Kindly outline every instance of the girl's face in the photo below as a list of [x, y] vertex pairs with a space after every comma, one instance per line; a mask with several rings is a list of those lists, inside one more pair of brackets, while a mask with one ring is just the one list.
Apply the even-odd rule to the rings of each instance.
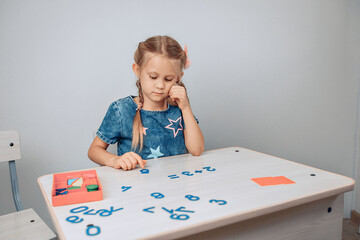
[[153, 106], [164, 106], [166, 104], [165, 99], [169, 96], [169, 92], [171, 88], [175, 83], [179, 81], [183, 73], [178, 74], [180, 73], [175, 69], [179, 69], [179, 61], [170, 59], [163, 55], [155, 54], [148, 54], [149, 60], [140, 68], [135, 62], [133, 65], [133, 69], [135, 74], [140, 80], [142, 88], [144, 99], [144, 105]]

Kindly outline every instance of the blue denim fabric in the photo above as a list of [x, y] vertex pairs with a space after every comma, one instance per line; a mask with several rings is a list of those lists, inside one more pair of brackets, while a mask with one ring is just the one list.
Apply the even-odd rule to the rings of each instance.
[[[149, 111], [141, 109], [140, 111], [142, 123], [145, 129], [146, 135], [144, 135], [144, 144], [141, 152], [135, 151], [144, 159], [151, 159], [188, 153], [185, 145], [183, 129], [185, 128], [181, 110], [176, 106], [168, 105], [167, 109], [163, 111]], [[111, 144], [117, 143], [119, 156], [127, 152], [131, 151], [133, 119], [135, 115], [137, 106], [133, 99], [133, 96], [129, 96], [111, 103], [99, 129], [97, 132], [97, 136], [106, 143]]]

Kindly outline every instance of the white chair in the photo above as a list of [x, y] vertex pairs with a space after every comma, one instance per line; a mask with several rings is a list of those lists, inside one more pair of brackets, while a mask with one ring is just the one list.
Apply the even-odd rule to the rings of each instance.
[[17, 211], [17, 212], [0, 216], [0, 239], [13, 240], [21, 239], [24, 240], [29, 240], [56, 239], [56, 235], [53, 232], [36, 213], [32, 208], [24, 210], [22, 204], [19, 192], [15, 161], [21, 159], [20, 142], [19, 133], [16, 131], [0, 131], [0, 162], [8, 162], [9, 166], [10, 176], [14, 201]]

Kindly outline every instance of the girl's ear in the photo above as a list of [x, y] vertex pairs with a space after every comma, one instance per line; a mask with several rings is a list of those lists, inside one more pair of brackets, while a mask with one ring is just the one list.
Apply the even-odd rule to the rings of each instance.
[[181, 72], [179, 77], [177, 83], [180, 82], [182, 77], [183, 77], [184, 73], [185, 72]]
[[132, 66], [132, 68], [134, 72], [138, 79], [140, 78], [140, 68], [138, 64], [134, 63]]

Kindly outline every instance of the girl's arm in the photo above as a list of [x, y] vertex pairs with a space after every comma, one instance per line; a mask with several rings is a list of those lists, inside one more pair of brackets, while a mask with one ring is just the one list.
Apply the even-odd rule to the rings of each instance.
[[191, 154], [195, 156], [199, 156], [203, 153], [204, 149], [204, 138], [200, 128], [194, 116], [190, 107], [189, 105], [189, 108], [182, 110], [183, 117], [186, 129], [184, 130], [185, 144], [188, 150]]
[[116, 156], [112, 154], [106, 151], [106, 150], [109, 145], [103, 141], [97, 136], [96, 136], [91, 145], [88, 151], [88, 157], [94, 162], [100, 165], [104, 166], [108, 166], [113, 167], [112, 160], [112, 159]]
[[174, 85], [170, 90], [169, 95], [172, 101], [175, 101], [182, 112], [183, 118], [185, 125], [184, 135], [185, 139], [185, 144], [189, 152], [193, 155], [198, 156], [202, 154], [204, 150], [204, 138], [200, 128], [192, 112], [187, 95], [185, 88], [181, 86]]
[[138, 163], [142, 169], [147, 162], [141, 159], [139, 155], [133, 152], [129, 152], [124, 154], [120, 156], [115, 155], [108, 152], [106, 150], [109, 145], [96, 136], [90, 147], [88, 151], [88, 156], [91, 160], [100, 165], [107, 166], [119, 169], [128, 170], [135, 168]]

